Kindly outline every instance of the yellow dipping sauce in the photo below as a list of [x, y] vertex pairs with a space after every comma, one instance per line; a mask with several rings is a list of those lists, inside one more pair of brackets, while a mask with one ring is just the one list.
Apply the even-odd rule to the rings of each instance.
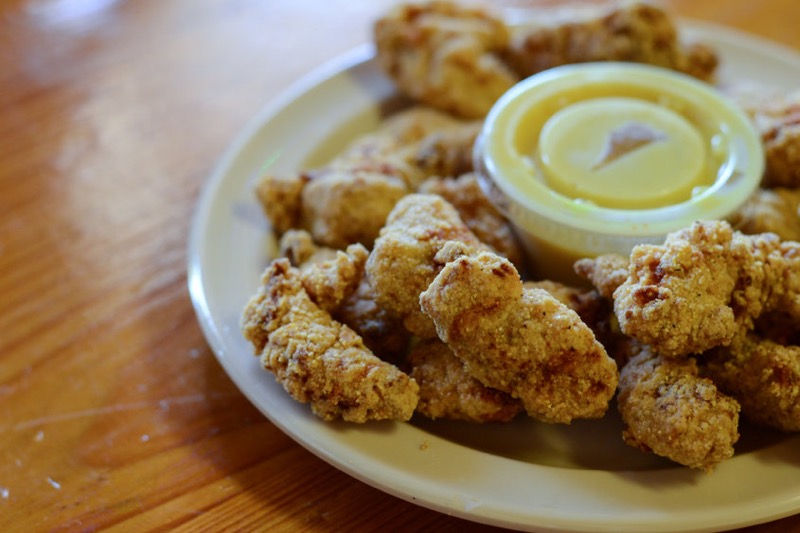
[[571, 264], [579, 258], [613, 252], [627, 254], [635, 244], [661, 241], [667, 233], [686, 227], [698, 219], [723, 218], [740, 206], [758, 185], [765, 164], [760, 139], [747, 117], [711, 86], [675, 72], [646, 65], [607, 62], [572, 65], [549, 70], [522, 81], [502, 97], [489, 113], [475, 148], [476, 167], [485, 189], [515, 226], [532, 259], [537, 277], [575, 282]]

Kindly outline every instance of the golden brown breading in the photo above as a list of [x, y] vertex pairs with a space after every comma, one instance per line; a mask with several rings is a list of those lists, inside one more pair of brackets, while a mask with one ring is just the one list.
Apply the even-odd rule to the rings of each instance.
[[300, 175], [280, 175], [266, 174], [259, 179], [255, 189], [256, 197], [271, 225], [274, 232], [279, 235], [290, 229], [298, 226], [300, 219], [300, 211], [302, 191], [307, 181], [307, 177]]
[[588, 281], [606, 298], [612, 298], [615, 290], [628, 279], [629, 262], [628, 258], [618, 254], [607, 254], [594, 258], [586, 258], [578, 260], [574, 265], [574, 271], [580, 276]]
[[553, 67], [569, 64], [596, 61], [621, 61], [645, 63], [680, 71], [707, 81], [712, 80], [718, 63], [717, 55], [711, 48], [701, 45], [684, 46], [670, 14], [651, 2], [618, 2], [597, 6], [570, 6], [565, 9], [536, 10], [529, 13], [524, 24], [519, 24], [514, 30], [506, 59], [523, 78]]
[[436, 194], [442, 197], [455, 207], [461, 219], [480, 241], [488, 245], [495, 251], [510, 260], [519, 269], [523, 269], [524, 255], [509, 222], [497, 209], [486, 196], [482, 190], [474, 173], [461, 175], [457, 179], [435, 178], [430, 178], [421, 185], [417, 192], [429, 194]]
[[318, 243], [335, 248], [343, 248], [352, 243], [360, 243], [370, 248], [396, 202], [409, 191], [401, 180], [384, 174], [370, 173], [354, 173], [335, 171], [327, 171], [321, 177], [313, 179], [302, 190], [301, 217], [301, 226], [309, 230]]
[[313, 238], [310, 233], [305, 230], [299, 229], [288, 229], [280, 238], [278, 245], [277, 257], [284, 257], [290, 260], [290, 265], [302, 268], [309, 264], [313, 264], [335, 258], [337, 250], [332, 248], [321, 246], [314, 242]]
[[720, 462], [731, 457], [738, 437], [739, 404], [732, 398], [720, 392], [711, 380], [699, 376], [697, 365], [692, 357], [678, 361], [661, 358], [645, 349], [620, 370], [618, 407], [626, 427], [622, 433], [626, 443], [647, 452], [651, 452], [690, 467], [710, 471]]
[[406, 353], [412, 336], [403, 326], [399, 320], [376, 302], [375, 295], [365, 275], [361, 281], [354, 293], [332, 312], [334, 318], [350, 327], [361, 336], [365, 344], [371, 351], [384, 360], [398, 364]]
[[643, 344], [621, 332], [613, 310], [612, 300], [600, 294], [597, 289], [593, 289], [582, 287], [574, 287], [550, 280], [528, 281], [523, 283], [523, 287], [544, 289], [566, 306], [575, 311], [583, 322], [592, 329], [597, 339], [620, 368], [632, 357], [640, 352]]
[[473, 257], [463, 256], [447, 263], [420, 298], [420, 306], [434, 321], [438, 335], [462, 361], [468, 373], [486, 385], [504, 391], [521, 400], [528, 414], [542, 421], [565, 423], [577, 418], [599, 418], [604, 414], [617, 386], [618, 375], [616, 365], [577, 314], [542, 289], [524, 289], [519, 274], [508, 260], [490, 252], [483, 252]]
[[375, 130], [356, 139], [330, 163], [329, 167], [349, 172], [374, 172], [401, 179], [409, 190], [415, 189], [423, 180], [432, 175], [455, 169], [466, 151], [471, 151], [471, 147], [478, 124], [459, 120], [451, 115], [423, 106], [413, 106], [389, 117]]
[[354, 141], [349, 146], [341, 155], [345, 157], [355, 155], [370, 157], [377, 154], [375, 147], [376, 141], [383, 144], [383, 153], [402, 147], [411, 146], [423, 141], [428, 137], [437, 135], [441, 132], [460, 128], [470, 123], [461, 120], [449, 114], [433, 108], [421, 105], [413, 105], [387, 117], [380, 123], [375, 131], [367, 133]]
[[293, 176], [264, 175], [255, 187], [257, 197], [278, 236], [293, 228], [308, 230], [319, 244], [339, 249], [353, 243], [371, 246], [393, 205], [401, 197], [414, 189], [425, 179], [436, 173], [461, 171], [468, 164], [466, 160], [478, 127], [477, 123], [465, 122], [439, 111], [419, 106], [407, 109], [387, 119], [375, 131], [357, 138], [340, 154], [324, 167]]
[[800, 244], [793, 242], [782, 243], [773, 233], [749, 236], [733, 231], [728, 223], [720, 221], [706, 221], [668, 235], [663, 245], [639, 245], [631, 252], [629, 277], [614, 293], [615, 312], [623, 332], [653, 347], [654, 351], [667, 357], [678, 357], [729, 344], [739, 329], [752, 329], [754, 320], [763, 313], [779, 309], [800, 320]]
[[409, 156], [411, 162], [426, 176], [456, 177], [473, 171], [473, 146], [482, 126], [482, 121], [470, 121], [446, 128], [440, 130], [427, 136], [415, 145]]
[[752, 83], [745, 82], [725, 87], [724, 91], [739, 104], [754, 122], [761, 136], [765, 151], [766, 167], [762, 185], [766, 187], [781, 187], [796, 188], [800, 187], [800, 90], [790, 91], [782, 91]]
[[522, 404], [506, 393], [485, 386], [466, 372], [463, 364], [452, 352], [448, 346], [436, 338], [419, 342], [408, 355], [408, 361], [412, 368], [411, 375], [420, 386], [420, 400], [417, 406], [417, 412], [431, 419], [440, 419], [461, 420], [475, 423], [504, 422], [510, 421], [522, 411]]
[[360, 337], [348, 327], [332, 319], [330, 315], [311, 301], [303, 287], [299, 271], [289, 265], [288, 259], [277, 259], [265, 270], [259, 290], [248, 303], [243, 313], [241, 325], [244, 336], [251, 342], [265, 369], [273, 373], [277, 380], [294, 399], [304, 403], [310, 403], [312, 411], [323, 420], [341, 419], [361, 423], [369, 420], [388, 419], [409, 420], [419, 399], [417, 383], [394, 366], [380, 360], [365, 347]]
[[485, 115], [497, 99], [520, 79], [499, 59], [498, 54], [507, 47], [509, 35], [503, 22], [486, 11], [449, 2], [436, 1], [428, 3], [410, 3], [397, 6], [378, 20], [373, 29], [379, 62], [401, 91], [416, 100], [465, 118], [478, 118]]
[[800, 346], [787, 346], [759, 337], [752, 333], [740, 333], [728, 347], [715, 349], [705, 354], [702, 363], [702, 371], [708, 376], [723, 390], [734, 397], [741, 403], [743, 415], [752, 422], [786, 432], [800, 432]]
[[734, 228], [746, 234], [756, 234], [770, 232], [777, 234], [782, 240], [800, 241], [800, 189], [792, 189], [782, 188], [766, 189], [762, 188], [755, 191], [744, 205], [727, 218]]
[[355, 292], [363, 277], [365, 264], [369, 254], [366, 248], [359, 244], [354, 244], [347, 247], [345, 252], [337, 251], [334, 258], [313, 263], [307, 268], [301, 269], [302, 284], [310, 299], [322, 309], [329, 312], [333, 312], [341, 306], [343, 302]]
[[[278, 257], [285, 257], [300, 270], [304, 286], [312, 299], [332, 315], [334, 319], [348, 326], [361, 336], [366, 346], [381, 359], [394, 363], [400, 362], [407, 351], [411, 336], [397, 319], [376, 303], [374, 294], [364, 274], [364, 265], [368, 252], [360, 245], [351, 245], [344, 258], [341, 251], [317, 245], [306, 230], [289, 230], [281, 237]], [[333, 297], [321, 302], [320, 296], [312, 296], [321, 292]], [[319, 290], [313, 287], [322, 282]], [[356, 288], [352, 289], [354, 281]]]
[[386, 225], [381, 231], [367, 262], [366, 271], [369, 282], [374, 291], [377, 303], [401, 319], [407, 330], [422, 338], [434, 337], [436, 333], [431, 319], [422, 313], [419, 306], [419, 294], [426, 289], [448, 258], [437, 256], [449, 241], [461, 242], [468, 250], [485, 248], [460, 219], [454, 207], [437, 195], [410, 194], [399, 201], [389, 216]]

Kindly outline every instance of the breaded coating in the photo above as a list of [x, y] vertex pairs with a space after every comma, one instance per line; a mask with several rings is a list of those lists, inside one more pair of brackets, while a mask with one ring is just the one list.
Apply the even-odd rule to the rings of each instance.
[[407, 351], [412, 336], [403, 326], [399, 319], [394, 316], [376, 302], [375, 295], [365, 275], [353, 294], [349, 297], [332, 313], [334, 318], [350, 327], [361, 336], [365, 344], [371, 351], [384, 360], [395, 363], [401, 362]]
[[615, 312], [623, 332], [653, 347], [654, 351], [666, 357], [680, 357], [729, 344], [738, 330], [752, 328], [755, 319], [763, 313], [780, 310], [800, 320], [800, 245], [795, 242], [781, 242], [774, 233], [749, 236], [733, 231], [728, 223], [721, 221], [705, 221], [668, 235], [663, 245], [638, 245], [631, 252], [629, 277], [614, 293]]
[[623, 437], [626, 443], [647, 452], [651, 452], [681, 464], [709, 472], [722, 461], [731, 457], [739, 437], [738, 428], [740, 406], [734, 399], [720, 392], [711, 380], [699, 376], [697, 365], [692, 357], [677, 361], [662, 358], [645, 349], [620, 370], [618, 405], [625, 427]]
[[418, 343], [408, 355], [408, 361], [412, 368], [411, 375], [420, 386], [420, 400], [417, 406], [417, 412], [431, 419], [445, 419], [466, 421], [475, 423], [506, 422], [511, 420], [522, 411], [522, 404], [506, 393], [485, 386], [466, 372], [463, 363], [452, 352], [448, 346], [437, 339], [430, 339]]
[[747, 234], [757, 234], [769, 232], [775, 233], [783, 240], [800, 241], [800, 189], [775, 188], [771, 189], [762, 188], [755, 191], [746, 203], [729, 216], [728, 220], [735, 229]]
[[686, 73], [705, 81], [713, 80], [718, 61], [715, 51], [701, 44], [683, 45], [671, 15], [656, 5], [648, 2], [630, 1], [599, 5], [570, 6], [561, 9], [531, 10], [526, 16], [525, 21], [514, 28], [506, 60], [522, 78], [560, 65], [597, 61], [619, 61], [645, 63]]
[[728, 347], [715, 349], [705, 355], [702, 364], [702, 372], [708, 376], [723, 390], [734, 397], [741, 403], [743, 415], [749, 420], [760, 425], [787, 432], [800, 432], [800, 346], [795, 345], [787, 346], [759, 337], [752, 333], [741, 333]]
[[541, 280], [537, 281], [523, 281], [523, 289], [541, 289], [545, 290], [559, 301], [577, 313], [581, 317], [582, 321], [594, 329], [594, 324], [607, 320], [613, 311], [610, 305], [610, 301], [601, 295], [595, 290], [583, 287], [575, 287], [551, 280]]
[[380, 360], [369, 351], [355, 332], [337, 321], [311, 301], [303, 287], [300, 272], [283, 258], [273, 261], [263, 274], [260, 288], [247, 304], [242, 316], [241, 326], [244, 337], [251, 342], [265, 369], [273, 373], [277, 380], [295, 400], [309, 404], [315, 415], [328, 421], [340, 418], [346, 421], [362, 423], [371, 420], [388, 419], [409, 420], [419, 399], [419, 389], [415, 381], [394, 366]]
[[280, 238], [278, 245], [277, 257], [283, 257], [287, 258], [292, 266], [303, 268], [308, 265], [336, 258], [336, 249], [321, 246], [314, 242], [313, 238], [310, 233], [305, 230], [299, 229], [288, 229]]
[[351, 143], [341, 156], [346, 158], [355, 155], [368, 157], [421, 143], [432, 136], [436, 137], [445, 131], [461, 131], [463, 127], [468, 129], [475, 126], [473, 122], [460, 120], [452, 115], [437, 109], [422, 105], [414, 105], [389, 116], [379, 124], [376, 130], [360, 137]]
[[479, 118], [484, 116], [499, 97], [520, 79], [497, 55], [508, 47], [509, 34], [504, 22], [482, 9], [462, 6], [451, 2], [435, 1], [428, 3], [411, 3], [399, 5], [377, 20], [374, 26], [374, 39], [379, 63], [402, 92], [416, 100], [465, 118]]
[[300, 219], [300, 211], [302, 191], [307, 181], [307, 177], [300, 175], [278, 175], [266, 174], [259, 179], [255, 189], [256, 197], [269, 221], [274, 232], [279, 235], [290, 229], [298, 226]]
[[382, 174], [366, 172], [353, 173], [333, 170], [325, 173], [320, 177], [313, 179], [303, 187], [301, 209], [301, 226], [309, 230], [315, 241], [327, 246], [341, 249], [352, 243], [360, 243], [370, 248], [396, 202], [409, 191], [400, 179]]
[[429, 194], [436, 194], [442, 197], [455, 207], [461, 219], [474, 234], [484, 243], [489, 245], [494, 251], [510, 260], [519, 269], [523, 269], [524, 254], [507, 219], [501, 214], [484, 193], [479, 184], [477, 177], [473, 172], [459, 176], [457, 179], [435, 178], [430, 178], [421, 185], [417, 192]]
[[800, 188], [800, 90], [788, 91], [781, 91], [750, 82], [742, 82], [737, 84], [724, 87], [726, 94], [739, 104], [751, 118], [760, 134], [765, 151], [765, 159], [766, 167], [762, 185], [766, 187]]
[[366, 273], [378, 304], [400, 318], [406, 329], [421, 338], [430, 338], [436, 335], [432, 320], [420, 311], [419, 294], [426, 289], [449, 257], [438, 256], [448, 241], [458, 241], [468, 250], [485, 248], [461, 220], [455, 208], [438, 195], [411, 194], [399, 201], [389, 216], [386, 225], [381, 231], [367, 262]]
[[441, 130], [426, 137], [416, 145], [410, 155], [411, 162], [426, 176], [449, 177], [456, 177], [473, 171], [473, 149], [475, 141], [482, 127], [482, 121], [471, 121]]
[[332, 167], [350, 171], [375, 172], [398, 177], [403, 181], [409, 190], [414, 190], [426, 179], [432, 176], [446, 176], [453, 177], [472, 170], [472, 147], [481, 126], [481, 121], [463, 121], [443, 112], [422, 106], [414, 106], [388, 118], [377, 130], [356, 140], [331, 163]]
[[574, 271], [580, 276], [588, 281], [606, 298], [612, 298], [615, 290], [627, 280], [629, 273], [629, 258], [618, 254], [606, 254], [593, 258], [584, 258], [575, 262], [574, 267]]
[[600, 294], [597, 289], [582, 287], [574, 287], [550, 280], [540, 281], [524, 281], [523, 288], [539, 288], [545, 290], [565, 305], [576, 312], [582, 321], [591, 328], [597, 340], [602, 344], [609, 356], [613, 358], [620, 369], [629, 359], [640, 352], [643, 344], [621, 332], [613, 310], [612, 300]]
[[366, 248], [359, 244], [347, 246], [346, 252], [337, 251], [334, 258], [314, 263], [301, 271], [302, 284], [310, 299], [322, 309], [331, 313], [339, 308], [346, 299], [355, 292], [363, 277], [365, 264], [369, 254]]
[[542, 289], [524, 289], [519, 274], [508, 260], [490, 252], [482, 252], [475, 256], [463, 256], [447, 263], [420, 298], [420, 304], [424, 312], [433, 319], [439, 338], [446, 343], [463, 363], [467, 372], [487, 386], [504, 391], [521, 400], [529, 416], [546, 422], [567, 423], [577, 418], [602, 418], [617, 386], [618, 376], [616, 365], [577, 314]]
[[324, 167], [293, 176], [264, 175], [256, 185], [256, 195], [278, 237], [290, 229], [306, 229], [320, 245], [341, 249], [355, 242], [370, 247], [398, 198], [412, 191], [424, 180], [434, 174], [455, 173], [471, 167], [471, 161], [467, 161], [479, 124], [460, 120], [435, 109], [418, 106], [402, 111], [384, 121], [375, 131], [358, 138]]
[[332, 315], [334, 319], [348, 326], [361, 336], [366, 346], [381, 359], [391, 362], [400, 362], [407, 351], [411, 336], [397, 319], [376, 303], [374, 294], [364, 274], [364, 267], [368, 252], [360, 245], [351, 245], [345, 253], [315, 244], [310, 234], [304, 230], [289, 230], [281, 237], [278, 257], [285, 257], [300, 270], [304, 286], [311, 299]]
[[460, 131], [468, 124], [440, 111], [422, 106], [413, 106], [388, 117], [373, 131], [357, 138], [327, 166], [345, 172], [366, 172], [382, 174], [400, 179], [410, 191], [415, 189], [419, 183], [430, 175], [430, 170], [417, 162], [417, 152], [420, 146], [451, 132]]

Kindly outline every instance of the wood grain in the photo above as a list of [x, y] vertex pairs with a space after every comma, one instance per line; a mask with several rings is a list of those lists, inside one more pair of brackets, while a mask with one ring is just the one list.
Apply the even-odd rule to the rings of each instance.
[[[196, 198], [217, 157], [253, 114], [306, 72], [369, 38], [369, 23], [395, 1], [123, 0], [2, 0], [0, 4], [0, 434], [0, 531], [85, 530], [237, 530], [308, 531], [401, 529], [455, 531], [490, 529], [424, 509], [380, 492], [332, 468], [293, 442], [256, 411], [225, 375], [205, 343], [189, 301], [185, 270], [187, 234]], [[671, 4], [680, 15], [723, 23], [800, 49], [800, 17], [796, 0], [672, 0]], [[800, 530], [800, 518], [795, 517], [747, 529], [753, 533]]]

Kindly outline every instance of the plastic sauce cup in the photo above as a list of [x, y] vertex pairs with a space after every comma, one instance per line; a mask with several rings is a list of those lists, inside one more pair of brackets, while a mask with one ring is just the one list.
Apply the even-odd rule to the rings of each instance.
[[628, 254], [635, 244], [662, 242], [666, 234], [688, 226], [696, 220], [723, 219], [743, 204], [760, 182], [765, 163], [761, 140], [747, 116], [713, 87], [688, 76], [662, 68], [630, 63], [603, 62], [572, 65], [547, 70], [520, 82], [499, 99], [489, 113], [475, 146], [475, 166], [486, 194], [511, 221], [531, 260], [531, 271], [535, 277], [575, 283], [572, 265], [578, 259], [608, 253]]

